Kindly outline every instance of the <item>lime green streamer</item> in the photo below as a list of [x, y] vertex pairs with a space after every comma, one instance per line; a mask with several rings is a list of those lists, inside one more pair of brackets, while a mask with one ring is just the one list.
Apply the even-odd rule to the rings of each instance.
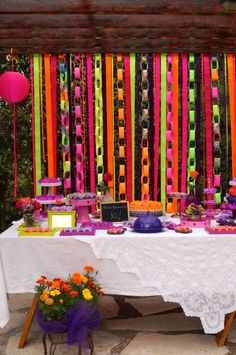
[[131, 111], [132, 131], [132, 154], [133, 158], [132, 163], [132, 169], [133, 173], [132, 180], [133, 178], [132, 185], [132, 196], [134, 200], [135, 192], [135, 69], [136, 71], [135, 65], [136, 57], [135, 53], [131, 53], [130, 56], [130, 75], [131, 95]]
[[41, 177], [41, 132], [40, 111], [40, 76], [39, 78], [41, 55], [37, 54], [33, 54], [33, 60], [34, 82], [34, 121], [35, 133], [34, 131], [35, 137], [35, 166], [36, 188], [36, 194], [40, 196], [42, 192], [41, 187], [38, 182]]
[[161, 132], [160, 136], [161, 152], [160, 160], [161, 172], [161, 183], [160, 181], [161, 189], [161, 201], [163, 205], [163, 209], [165, 210], [166, 206], [166, 54], [161, 54]]

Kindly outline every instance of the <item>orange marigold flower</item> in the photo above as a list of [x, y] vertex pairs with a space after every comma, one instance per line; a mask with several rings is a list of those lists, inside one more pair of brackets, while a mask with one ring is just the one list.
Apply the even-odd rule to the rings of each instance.
[[71, 297], [77, 297], [78, 296], [78, 292], [76, 291], [71, 291], [70, 293]]
[[194, 179], [198, 177], [199, 173], [196, 171], [191, 171], [189, 175], [190, 177]]
[[94, 268], [92, 266], [88, 265], [86, 266], [84, 266], [84, 270], [88, 272], [90, 272], [94, 271]]
[[76, 272], [72, 274], [71, 277], [72, 281], [77, 284], [81, 283], [81, 277], [82, 275], [78, 272]]
[[60, 281], [56, 280], [55, 279], [52, 283], [52, 287], [55, 289], [60, 289]]
[[48, 297], [47, 294], [43, 294], [40, 296], [40, 300], [44, 302]]
[[42, 274], [41, 279], [47, 280], [47, 277], [43, 275]]
[[70, 292], [71, 291], [71, 287], [67, 284], [65, 284], [62, 286], [62, 290], [64, 290], [66, 292]]
[[52, 282], [50, 281], [46, 281], [47, 286], [50, 286], [48, 287], [52, 286]]
[[45, 300], [45, 304], [50, 305], [51, 305], [55, 302], [54, 301], [52, 298], [48, 298]]
[[87, 283], [88, 282], [88, 278], [84, 276], [81, 276], [81, 280], [83, 283]]

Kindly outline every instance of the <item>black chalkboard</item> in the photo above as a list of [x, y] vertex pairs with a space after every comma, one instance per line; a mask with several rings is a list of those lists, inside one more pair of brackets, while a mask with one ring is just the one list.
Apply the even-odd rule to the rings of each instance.
[[120, 222], [129, 220], [129, 216], [128, 203], [126, 202], [110, 202], [108, 203], [102, 203], [101, 206], [101, 217], [102, 221], [107, 221], [115, 223], [116, 222]]

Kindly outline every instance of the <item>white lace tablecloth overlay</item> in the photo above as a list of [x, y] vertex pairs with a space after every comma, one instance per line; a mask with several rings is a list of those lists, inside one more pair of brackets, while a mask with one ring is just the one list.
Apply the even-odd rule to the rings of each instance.
[[179, 302], [187, 316], [195, 316], [200, 317], [205, 333], [216, 333], [224, 329], [224, 318], [226, 314], [236, 310], [236, 275], [235, 271], [236, 261], [236, 237], [231, 235], [217, 236], [210, 236], [203, 232], [204, 236], [197, 236], [197, 230], [193, 235], [163, 236], [138, 236], [133, 233], [133, 237], [125, 237], [111, 236], [107, 238], [78, 238], [90, 244], [94, 253], [98, 259], [108, 258], [113, 260], [121, 271], [135, 274], [143, 287], [153, 286], [157, 290], [157, 294], [162, 295], [165, 301]]

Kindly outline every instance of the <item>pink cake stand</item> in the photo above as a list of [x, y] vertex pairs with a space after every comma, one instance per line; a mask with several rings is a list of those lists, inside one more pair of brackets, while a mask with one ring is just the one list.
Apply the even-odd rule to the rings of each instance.
[[70, 199], [69, 202], [72, 205], [76, 206], [76, 209], [77, 223], [87, 222], [91, 222], [89, 215], [89, 206], [95, 206], [97, 202], [97, 198], [93, 198], [89, 199]]

